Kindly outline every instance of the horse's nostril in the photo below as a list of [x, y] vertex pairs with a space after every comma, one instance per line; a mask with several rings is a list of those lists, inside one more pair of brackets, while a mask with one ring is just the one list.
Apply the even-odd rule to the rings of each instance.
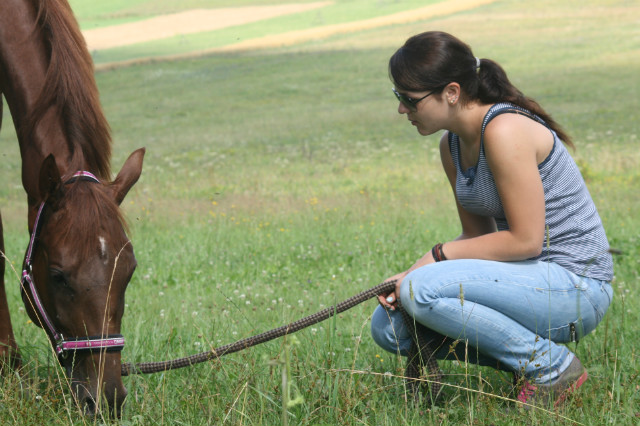
[[89, 396], [84, 399], [84, 400], [82, 405], [84, 410], [85, 415], [87, 415], [92, 416], [96, 414], [96, 404], [93, 398]]

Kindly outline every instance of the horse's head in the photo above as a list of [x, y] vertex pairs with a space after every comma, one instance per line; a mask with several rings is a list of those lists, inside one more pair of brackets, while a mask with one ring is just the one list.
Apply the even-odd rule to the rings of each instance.
[[[88, 414], [95, 414], [103, 399], [108, 404], [111, 414], [120, 415], [126, 393], [122, 382], [120, 349], [124, 343], [120, 334], [125, 302], [125, 291], [136, 266], [136, 261], [131, 243], [127, 237], [119, 206], [129, 190], [139, 178], [145, 149], [140, 149], [130, 156], [113, 182], [105, 183], [83, 176], [62, 180], [53, 156], [49, 156], [41, 167], [39, 185], [41, 198], [40, 213], [30, 211], [30, 224], [34, 227], [32, 240], [25, 261], [24, 284], [23, 297], [32, 321], [45, 329], [71, 382], [71, 389], [80, 407]], [[28, 289], [30, 283], [36, 290], [36, 296]], [[38, 308], [38, 296], [43, 309]]]

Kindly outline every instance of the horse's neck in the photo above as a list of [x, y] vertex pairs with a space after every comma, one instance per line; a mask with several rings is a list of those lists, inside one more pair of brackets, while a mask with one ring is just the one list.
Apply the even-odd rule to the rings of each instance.
[[55, 153], [61, 175], [67, 173], [66, 166], [70, 160], [70, 153], [58, 111], [54, 105], [47, 111], [34, 129], [26, 129], [26, 120], [38, 99], [44, 84], [48, 65], [47, 52], [41, 31], [37, 25], [33, 2], [22, 0], [3, 0], [0, 10], [0, 88], [4, 95], [12, 115], [19, 141], [22, 160], [22, 182], [30, 200], [38, 198], [38, 181], [40, 166], [45, 157], [51, 153]]

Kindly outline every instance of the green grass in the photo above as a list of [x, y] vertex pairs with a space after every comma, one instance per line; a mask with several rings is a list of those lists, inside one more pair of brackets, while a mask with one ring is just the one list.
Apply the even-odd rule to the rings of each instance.
[[[378, 0], [373, 8], [370, 0], [338, 0], [320, 8], [316, 8], [305, 12], [295, 13], [251, 23], [202, 33], [181, 35], [165, 39], [132, 45], [101, 50], [92, 52], [94, 63], [100, 64], [190, 53], [229, 45], [248, 40], [286, 32], [363, 20], [427, 6], [442, 0], [407, 0], [400, 2], [389, 0]], [[213, 4], [196, 0], [191, 2], [179, 3], [167, 0], [156, 3], [144, 2], [124, 8], [117, 3], [105, 5], [101, 8], [90, 8], [80, 7], [80, 11], [87, 11], [78, 15], [84, 28], [92, 28], [149, 18], [155, 15], [191, 9], [197, 7], [202, 8], [231, 7], [230, 2], [214, 2]], [[246, 2], [232, 6], [253, 5], [262, 6], [267, 5], [267, 1], [255, 2]], [[292, 2], [276, 1], [268, 4], [286, 4]]]
[[[211, 56], [201, 59], [124, 68], [97, 74], [103, 103], [114, 133], [114, 170], [135, 147], [147, 146], [143, 176], [124, 203], [139, 266], [128, 290], [123, 330], [127, 340], [123, 361], [147, 361], [184, 356], [246, 337], [306, 316], [369, 287], [413, 263], [432, 243], [457, 236], [459, 224], [437, 154], [437, 137], [422, 138], [396, 113], [385, 66], [389, 56], [409, 35], [428, 29], [444, 29], [471, 43], [477, 55], [499, 60], [522, 91], [538, 99], [575, 138], [577, 158], [603, 219], [612, 246], [625, 252], [616, 258], [615, 301], [598, 330], [574, 347], [592, 377], [559, 417], [539, 410], [527, 416], [528, 424], [640, 425], [640, 366], [637, 341], [640, 308], [638, 270], [640, 223], [637, 218], [640, 164], [637, 77], [640, 73], [637, 19], [640, 10], [633, 1], [537, 2], [536, 8], [509, 0], [475, 10], [436, 20], [338, 36], [285, 49]], [[510, 377], [490, 370], [441, 363], [451, 385], [441, 405], [428, 410], [405, 403], [403, 380], [391, 376], [403, 373], [404, 361], [381, 351], [369, 337], [368, 318], [377, 303], [372, 301], [295, 335], [300, 344], [282, 338], [204, 365], [168, 373], [125, 378], [129, 396], [122, 424], [282, 424], [282, 371], [304, 397], [304, 402], [288, 409], [288, 424], [369, 424], [384, 425], [523, 424], [523, 417], [501, 398], [510, 396]], [[7, 273], [8, 296], [17, 337], [31, 381], [22, 383], [10, 375], [0, 385], [1, 424], [93, 424], [77, 415], [58, 377], [44, 334], [27, 321], [12, 272]], [[8, 257], [19, 266], [27, 240], [17, 144], [7, 114], [0, 137], [4, 158], [0, 170], [2, 204]], [[291, 361], [286, 369], [282, 362], [286, 353]]]
[[[281, 0], [184, 0], [177, 2], [173, 0], [111, 0], [107, 2], [96, 2], [89, 0], [69, 0], [82, 29], [95, 28], [146, 19], [159, 15], [179, 12], [188, 10], [205, 8], [209, 9], [248, 6], [266, 6], [292, 3], [291, 1]], [[307, 0], [305, 1], [297, 1], [294, 3], [310, 3], [316, 0]]]
[[[89, 0], [69, 0], [82, 29], [102, 27], [126, 22], [137, 21], [159, 15], [174, 13], [195, 9], [209, 9], [251, 6], [268, 6], [292, 4], [319, 3], [325, 0], [304, 0], [300, 1], [280, 0], [185, 0], [178, 2], [174, 0], [111, 0], [107, 2], [96, 3]], [[316, 10], [312, 15], [315, 19], [314, 26], [351, 21], [355, 19], [363, 19], [426, 6], [437, 1], [404, 0], [400, 2], [393, 0], [377, 0], [373, 3], [365, 0], [334, 0], [320, 10]], [[279, 32], [290, 27], [279, 27]], [[268, 26], [273, 25], [269, 21]]]

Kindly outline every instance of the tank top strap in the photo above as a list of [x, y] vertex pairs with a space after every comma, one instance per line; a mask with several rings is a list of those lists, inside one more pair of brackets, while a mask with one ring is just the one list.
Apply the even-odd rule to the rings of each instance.
[[525, 109], [521, 107], [514, 105], [510, 103], [499, 103], [492, 106], [484, 117], [481, 132], [481, 141], [483, 140], [486, 127], [492, 119], [502, 114], [507, 113], [513, 113], [525, 116], [543, 125], [551, 130], [550, 126], [546, 122], [536, 115]]
[[[508, 113], [512, 113], [525, 116], [543, 125], [554, 133], [550, 126], [538, 116], [523, 108], [510, 103], [498, 103], [492, 106], [486, 114], [483, 120], [481, 131], [481, 137], [480, 148], [483, 152], [484, 142], [484, 136], [486, 128], [490, 121], [501, 114]], [[455, 160], [455, 156], [458, 151], [458, 136], [452, 132], [448, 132], [448, 143], [450, 152], [454, 155], [454, 162]]]

